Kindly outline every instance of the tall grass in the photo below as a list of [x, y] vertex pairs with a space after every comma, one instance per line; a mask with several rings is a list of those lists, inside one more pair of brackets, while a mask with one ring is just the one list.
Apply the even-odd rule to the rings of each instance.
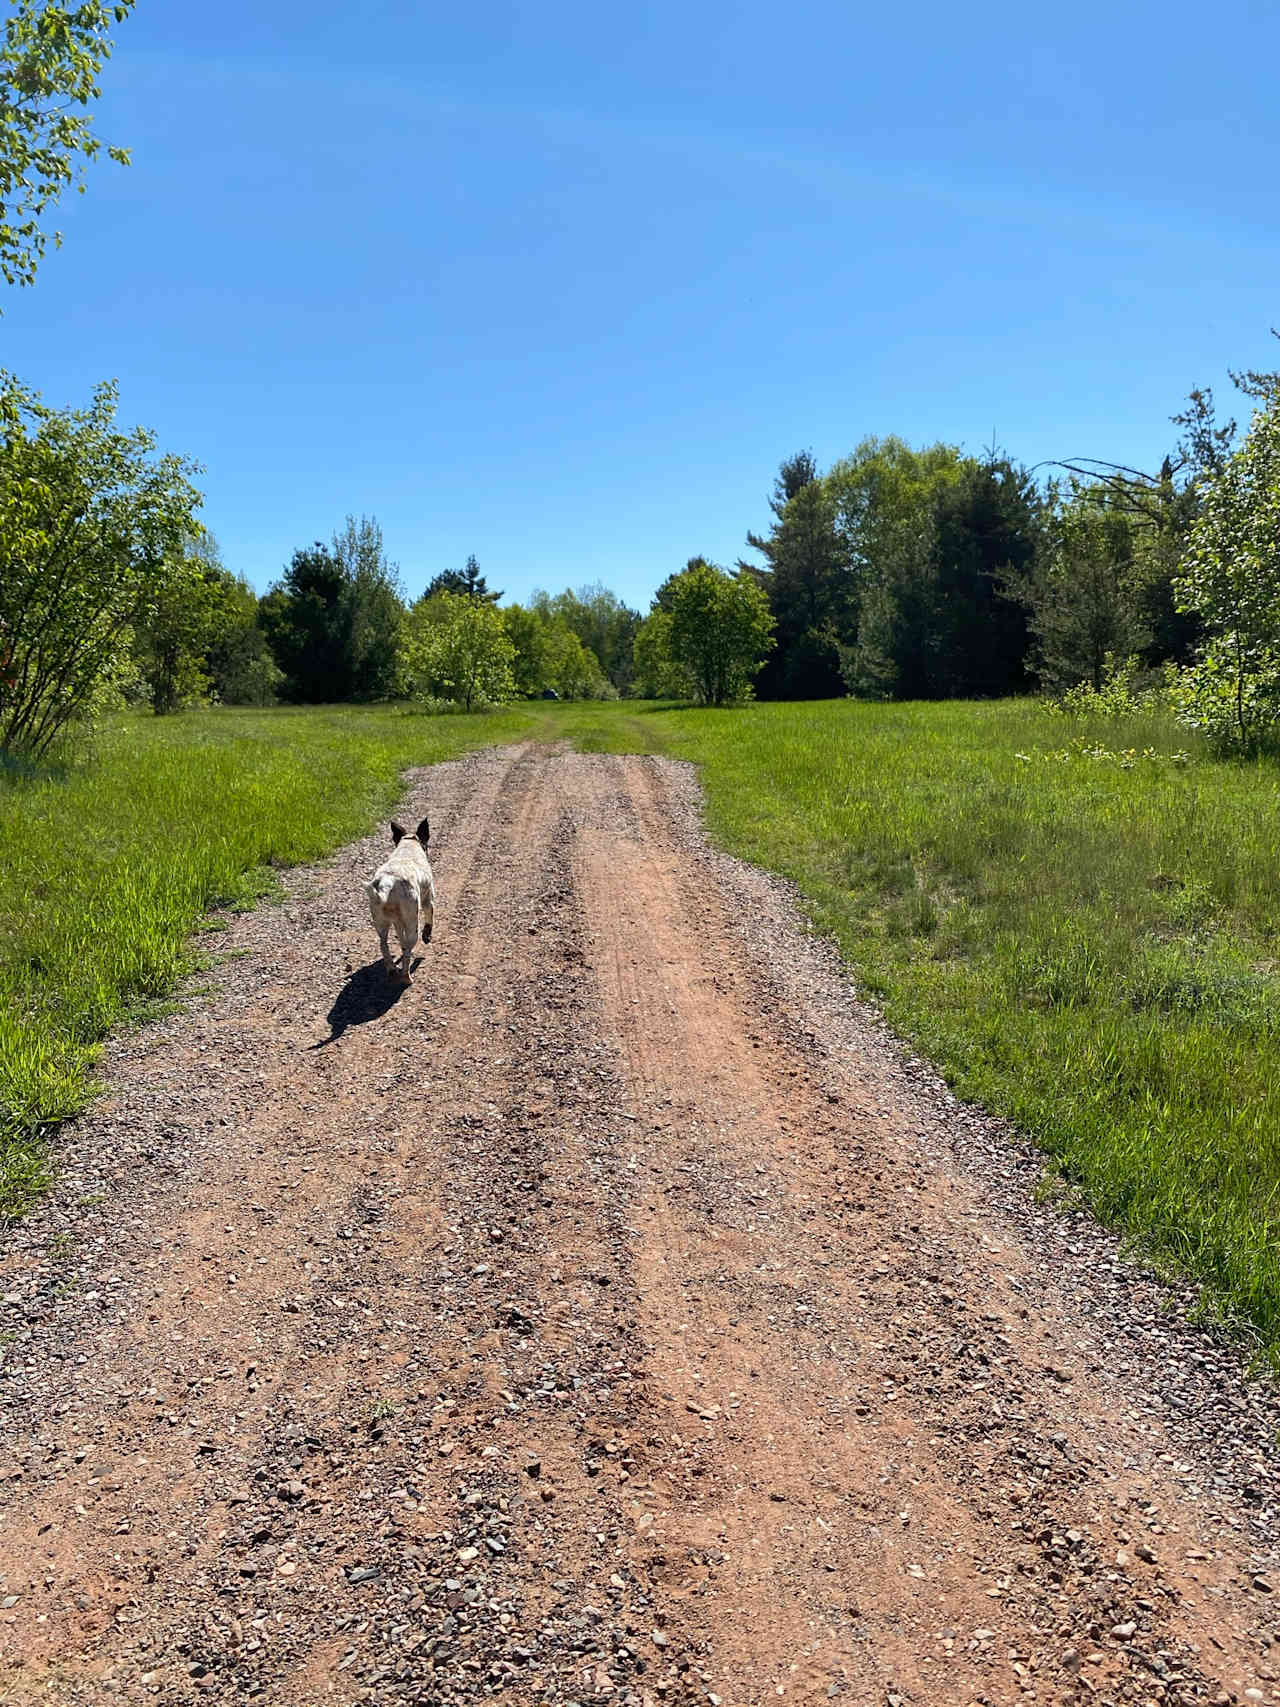
[[703, 765], [712, 829], [737, 853], [791, 876], [892, 1024], [938, 1063], [959, 1092], [1017, 1121], [1085, 1192], [1100, 1216], [1130, 1231], [1147, 1250], [1205, 1281], [1221, 1307], [1251, 1321], [1273, 1358], [1280, 1350], [1280, 770], [1273, 761], [1217, 762], [1170, 725], [1148, 722], [1080, 728], [1028, 703], [887, 706], [842, 702], [803, 706], [758, 705], [728, 714], [673, 712], [654, 719], [670, 749]]
[[164, 995], [193, 963], [191, 932], [208, 908], [251, 901], [272, 886], [271, 869], [314, 858], [367, 829], [397, 796], [403, 769], [527, 732], [533, 722], [523, 707], [485, 716], [425, 718], [385, 709], [345, 707], [261, 712], [213, 711], [176, 718], [129, 717], [111, 725], [94, 752], [61, 775], [0, 774], [0, 1213], [17, 1211], [44, 1184], [47, 1173], [46, 1135], [52, 1126], [83, 1108], [90, 1094], [94, 1048], [111, 1025]]

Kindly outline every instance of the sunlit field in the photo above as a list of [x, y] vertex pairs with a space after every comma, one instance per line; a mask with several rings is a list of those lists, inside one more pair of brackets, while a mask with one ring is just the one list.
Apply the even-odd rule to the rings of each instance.
[[89, 760], [61, 779], [9, 784], [0, 797], [0, 1079], [8, 1208], [17, 1209], [46, 1176], [43, 1134], [90, 1095], [93, 1047], [108, 1027], [165, 998], [201, 946], [193, 931], [210, 906], [247, 903], [270, 887], [270, 868], [313, 858], [369, 828], [397, 796], [399, 772], [479, 744], [532, 736], [598, 750], [667, 752], [702, 766], [711, 831], [732, 851], [794, 879], [817, 926], [836, 937], [856, 980], [906, 1039], [937, 1062], [959, 1092], [1013, 1119], [1045, 1149], [1103, 1217], [1129, 1230], [1149, 1253], [1205, 1280], [1217, 1305], [1247, 1323], [1268, 1354], [1280, 1350], [1280, 980], [1280, 771], [1273, 762], [1217, 762], [1171, 725], [1074, 725], [1028, 702], [894, 706], [846, 702], [704, 711], [632, 704], [527, 705], [473, 718], [411, 718], [394, 709], [206, 713], [122, 722]]
[[208, 711], [167, 718], [136, 715], [114, 722], [67, 772], [36, 781], [0, 778], [0, 1212], [17, 1210], [46, 1179], [48, 1129], [84, 1107], [90, 1092], [94, 1047], [113, 1024], [148, 1011], [193, 966], [201, 942], [191, 934], [209, 908], [250, 903], [273, 888], [272, 870], [315, 858], [370, 828], [398, 796], [402, 772], [492, 740], [513, 739], [531, 724], [523, 707], [487, 716], [425, 718], [394, 709], [343, 707], [300, 710]]
[[1026, 702], [892, 706], [842, 702], [752, 707], [730, 714], [680, 712], [655, 719], [669, 750], [703, 765], [712, 830], [732, 851], [795, 879], [819, 928], [834, 934], [856, 977], [899, 1031], [940, 1065], [958, 1092], [1012, 1118], [1053, 1156], [1102, 1217], [1131, 1231], [1148, 1251], [1208, 1281], [1219, 1306], [1249, 1320], [1273, 1354], [1280, 1345], [1280, 967], [1280, 771], [1273, 762], [1214, 762], [1173, 725], [1074, 725]]

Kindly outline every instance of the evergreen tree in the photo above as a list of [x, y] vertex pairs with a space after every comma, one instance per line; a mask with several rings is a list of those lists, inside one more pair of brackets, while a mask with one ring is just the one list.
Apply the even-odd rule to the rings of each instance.
[[316, 703], [385, 698], [394, 691], [399, 630], [403, 612], [397, 568], [386, 560], [376, 519], [349, 517], [328, 548], [320, 542], [295, 552], [286, 573], [261, 602], [261, 621], [278, 665], [284, 674], [283, 695], [294, 702]]
[[746, 543], [765, 558], [766, 568], [740, 562], [739, 569], [752, 576], [766, 594], [776, 625], [776, 646], [759, 677], [758, 690], [763, 698], [825, 698], [842, 692], [839, 645], [852, 637], [856, 623], [855, 589], [847, 554], [837, 529], [834, 501], [810, 451], [801, 451], [781, 464], [769, 504], [776, 520], [767, 538], [749, 532]]
[[1140, 533], [1132, 519], [1106, 503], [1106, 494], [1095, 487], [1074, 488], [1065, 503], [1054, 503], [1045, 518], [1044, 545], [1028, 575], [1009, 577], [1009, 593], [1024, 607], [1034, 640], [1033, 667], [1041, 687], [1059, 693], [1084, 681], [1101, 690], [1109, 660], [1122, 661], [1141, 652], [1151, 639], [1143, 617], [1141, 573], [1135, 550], [1135, 537]]
[[296, 549], [282, 579], [265, 594], [260, 607], [262, 624], [275, 659], [284, 676], [283, 697], [298, 703], [336, 702], [348, 697], [343, 599], [345, 578], [341, 564], [324, 544], [317, 540], [312, 547]]
[[463, 569], [447, 569], [436, 575], [426, 588], [423, 597], [430, 598], [442, 592], [447, 592], [476, 601], [496, 605], [503, 596], [501, 591], [490, 591], [475, 556], [470, 554]]
[[932, 613], [930, 642], [919, 661], [919, 688], [926, 697], [988, 697], [1024, 692], [1029, 685], [1028, 662], [1029, 636], [1025, 609], [1007, 595], [1010, 586], [1032, 572], [1040, 537], [1040, 501], [1029, 475], [1006, 458], [991, 458], [966, 465], [960, 480], [942, 490], [935, 501], [933, 541], [930, 554]]

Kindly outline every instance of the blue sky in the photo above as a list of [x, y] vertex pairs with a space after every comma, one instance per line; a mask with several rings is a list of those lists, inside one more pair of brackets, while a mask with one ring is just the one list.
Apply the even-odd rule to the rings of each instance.
[[1280, 365], [1268, 328], [1280, 322], [1280, 9], [1268, 3], [1120, 4], [859, 7], [846, 4], [490, 4], [468, 8], [331, 0], [139, 0], [104, 73], [99, 130], [134, 151], [127, 171], [101, 162], [57, 218], [66, 238], [29, 290], [4, 292], [0, 361], [57, 403], [85, 402], [94, 380], [119, 378], [123, 415], [204, 464], [205, 514], [228, 563], [264, 590], [298, 546], [330, 535], [347, 512], [376, 514], [409, 593], [471, 553], [509, 598], [600, 580], [643, 609], [657, 584], [696, 551], [730, 564], [768, 517], [766, 501], [780, 458], [809, 446], [824, 467], [870, 433], [1002, 447], [1024, 462], [1087, 454], [1153, 467], [1173, 440], [1168, 418], [1195, 383], [1229, 394], [1225, 368]]

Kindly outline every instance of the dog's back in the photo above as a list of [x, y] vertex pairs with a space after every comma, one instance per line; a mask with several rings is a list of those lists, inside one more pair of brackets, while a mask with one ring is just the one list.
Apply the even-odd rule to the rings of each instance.
[[426, 850], [429, 833], [429, 822], [424, 818], [412, 836], [397, 823], [391, 824], [395, 850], [364, 886], [373, 924], [379, 936], [384, 961], [390, 971], [393, 965], [388, 944], [388, 934], [394, 927], [401, 946], [401, 976], [407, 980], [414, 945], [420, 935], [429, 942], [432, 932], [435, 895], [434, 878]]
[[364, 888], [372, 904], [388, 905], [393, 894], [411, 894], [434, 900], [433, 875], [427, 855], [416, 839], [405, 838], [398, 844], [394, 853], [377, 871]]

